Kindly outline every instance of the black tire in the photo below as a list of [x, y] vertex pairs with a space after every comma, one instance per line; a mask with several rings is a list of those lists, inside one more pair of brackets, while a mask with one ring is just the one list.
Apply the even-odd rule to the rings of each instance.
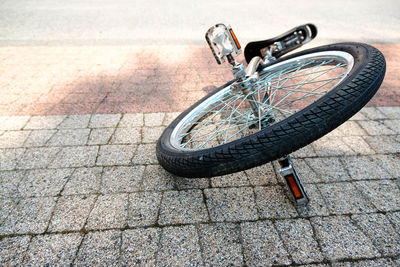
[[374, 95], [382, 83], [385, 73], [385, 60], [381, 52], [369, 45], [358, 43], [339, 43], [315, 48], [299, 52], [277, 60], [274, 64], [293, 58], [316, 52], [331, 51], [343, 51], [352, 55], [354, 59], [354, 65], [347, 77], [315, 102], [289, 117], [256, 133], [222, 145], [205, 149], [190, 151], [178, 149], [171, 145], [170, 137], [173, 130], [182, 119], [192, 110], [210, 96], [221, 90], [225, 85], [215, 90], [178, 116], [165, 130], [158, 141], [156, 151], [159, 163], [168, 171], [179, 176], [188, 177], [209, 177], [223, 175], [248, 169], [277, 159], [301, 148], [321, 137], [345, 122], [367, 104]]

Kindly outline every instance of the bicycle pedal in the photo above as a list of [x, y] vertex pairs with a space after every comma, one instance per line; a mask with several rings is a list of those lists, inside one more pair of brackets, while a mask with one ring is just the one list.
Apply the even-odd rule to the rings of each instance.
[[278, 160], [278, 161], [281, 167], [280, 172], [281, 176], [282, 175], [286, 182], [294, 199], [294, 202], [298, 205], [304, 205], [308, 204], [309, 200], [309, 198], [303, 184], [301, 179], [290, 157], [288, 156]]
[[218, 64], [224, 63], [227, 56], [230, 63], [233, 59], [232, 55], [233, 51], [238, 56], [241, 52], [241, 46], [237, 38], [230, 25], [227, 25], [220, 23], [211, 27], [206, 33], [205, 37], [208, 44]]

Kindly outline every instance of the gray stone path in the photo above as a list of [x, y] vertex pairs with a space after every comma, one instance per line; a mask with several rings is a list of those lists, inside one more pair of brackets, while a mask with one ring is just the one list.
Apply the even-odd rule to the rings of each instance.
[[327, 136], [293, 154], [312, 200], [307, 207], [297, 208], [290, 202], [282, 179], [277, 174], [277, 164], [272, 163], [236, 174], [208, 179], [184, 179], [168, 174], [159, 166], [155, 157], [155, 143], [161, 132], [178, 113], [152, 113], [0, 117], [0, 265], [44, 265], [142, 265], [209, 266], [246, 265], [250, 266], [316, 264], [320, 266], [394, 266], [400, 263], [400, 107], [368, 107]]

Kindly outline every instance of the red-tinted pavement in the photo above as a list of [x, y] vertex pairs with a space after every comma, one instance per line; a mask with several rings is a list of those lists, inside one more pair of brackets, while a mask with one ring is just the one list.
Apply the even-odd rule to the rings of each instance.
[[[0, 115], [35, 115], [144, 112], [167, 112], [184, 110], [216, 86], [222, 85], [232, 77], [228, 66], [218, 66], [206, 46], [77, 46], [15, 46], [13, 47], [0, 47]], [[369, 105], [376, 106], [400, 106], [400, 44], [380, 44], [375, 46], [384, 53], [387, 63], [386, 77], [380, 89]]]

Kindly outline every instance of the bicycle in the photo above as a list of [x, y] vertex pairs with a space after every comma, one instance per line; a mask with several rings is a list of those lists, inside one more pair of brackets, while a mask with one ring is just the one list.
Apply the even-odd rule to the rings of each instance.
[[345, 122], [367, 104], [379, 88], [385, 75], [385, 59], [381, 52], [369, 45], [360, 43], [342, 43], [327, 45], [283, 56], [315, 38], [317, 34], [317, 27], [312, 24], [301, 25], [275, 38], [248, 43], [244, 50], [247, 67], [235, 60], [234, 55], [239, 55], [242, 51], [241, 46], [231, 27], [223, 24], [216, 24], [207, 31], [206, 39], [218, 64], [228, 61], [232, 68], [234, 79], [211, 92], [181, 114], [166, 128], [158, 141], [156, 151], [159, 163], [168, 171], [179, 176], [190, 177], [209, 177], [223, 175], [248, 169], [278, 159], [282, 167], [281, 171], [297, 203], [304, 204], [308, 202], [308, 197], [293, 163], [288, 155], [323, 136]]

